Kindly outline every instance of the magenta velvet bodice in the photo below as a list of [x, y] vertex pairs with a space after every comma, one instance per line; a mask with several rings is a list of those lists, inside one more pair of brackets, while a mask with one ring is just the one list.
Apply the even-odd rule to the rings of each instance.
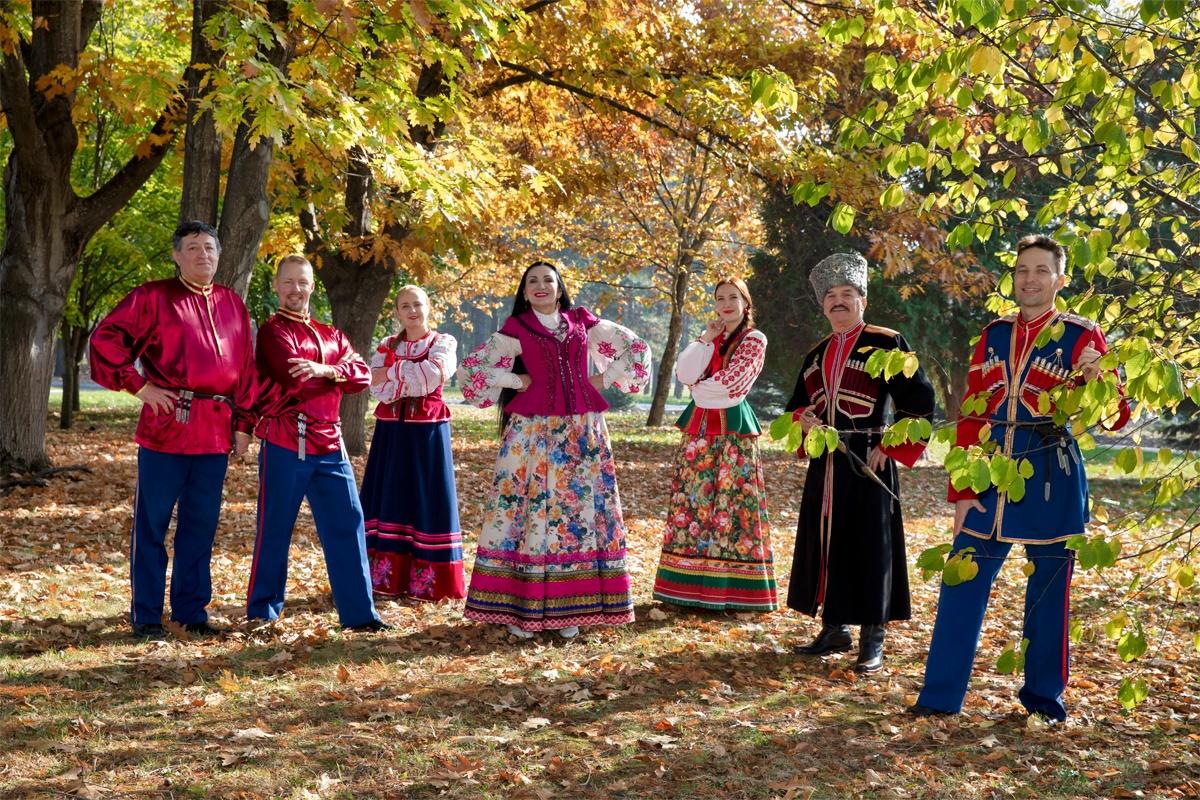
[[560, 339], [543, 325], [531, 310], [507, 319], [500, 332], [519, 340], [524, 367], [532, 382], [528, 389], [519, 393], [504, 407], [507, 413], [528, 416], [560, 416], [606, 411], [609, 405], [588, 379], [589, 370], [588, 330], [600, 321], [585, 308], [579, 307], [562, 312], [561, 316], [566, 326], [565, 335]]

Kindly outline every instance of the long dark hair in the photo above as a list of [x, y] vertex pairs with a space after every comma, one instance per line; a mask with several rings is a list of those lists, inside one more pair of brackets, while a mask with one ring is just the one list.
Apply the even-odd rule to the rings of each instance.
[[724, 357], [742, 332], [747, 329], [752, 329], [754, 325], [753, 304], [749, 290], [744, 280], [737, 276], [727, 275], [718, 279], [713, 289], [713, 295], [722, 285], [731, 285], [739, 292], [745, 305], [743, 317], [736, 328], [726, 337], [720, 348], [720, 355]]
[[[547, 267], [555, 274], [560, 293], [558, 299], [558, 308], [561, 313], [571, 308], [572, 301], [558, 268], [554, 263], [544, 260], [537, 260], [529, 265], [523, 272], [514, 296], [511, 314], [514, 317], [531, 309], [531, 305], [525, 295], [525, 285], [528, 274], [536, 267]], [[511, 415], [504, 411], [505, 406], [517, 395], [517, 389], [506, 388], [501, 391], [498, 403], [499, 419], [499, 431], [502, 437]], [[525, 374], [525, 368], [522, 358], [518, 355], [513, 364], [513, 374]]]

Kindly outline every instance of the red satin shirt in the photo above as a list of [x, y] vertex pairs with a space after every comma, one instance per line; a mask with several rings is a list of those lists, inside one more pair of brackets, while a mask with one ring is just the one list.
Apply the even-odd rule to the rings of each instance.
[[[183, 390], [232, 397], [237, 405], [235, 421], [238, 431], [251, 432], [255, 379], [251, 325], [244, 303], [234, 291], [219, 285], [197, 287], [177, 277], [146, 283], [132, 291], [103, 319], [91, 337], [89, 359], [92, 379], [109, 389], [135, 394], [148, 382], [166, 389]], [[134, 438], [138, 444], [156, 451], [178, 454], [215, 454], [232, 450], [231, 410], [225, 403], [194, 398], [186, 425], [172, 412], [157, 414], [150, 405], [143, 406]], [[142, 373], [138, 372], [134, 362], [140, 362]]]
[[[315, 455], [327, 454], [341, 449], [339, 410], [342, 396], [363, 391], [370, 385], [370, 371], [365, 361], [356, 353], [343, 333], [332, 326], [282, 310], [262, 325], [258, 333], [256, 359], [261, 384], [256, 407], [260, 417], [255, 434], [268, 442], [297, 452], [299, 445], [298, 432], [299, 414], [306, 414], [305, 453]], [[297, 378], [289, 374], [291, 357], [335, 366], [336, 378]]]

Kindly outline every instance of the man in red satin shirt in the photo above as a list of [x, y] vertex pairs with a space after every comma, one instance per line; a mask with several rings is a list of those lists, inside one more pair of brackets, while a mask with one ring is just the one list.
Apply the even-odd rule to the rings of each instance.
[[174, 278], [148, 282], [133, 290], [98, 326], [91, 339], [89, 360], [93, 379], [110, 390], [127, 391], [144, 402], [134, 438], [139, 446], [131, 548], [131, 623], [135, 637], [154, 638], [164, 635], [162, 623], [168, 554], [165, 541], [172, 514], [177, 512], [170, 596], [172, 620], [194, 635], [213, 635], [221, 632], [209, 624], [206, 609], [212, 594], [210, 564], [229, 453], [243, 455], [249, 446], [255, 381], [252, 334], [246, 307], [236, 292], [213, 283], [220, 251], [216, 230], [201, 221], [183, 222], [174, 233], [172, 257], [178, 268]]
[[260, 376], [260, 392], [256, 405], [260, 418], [255, 432], [262, 440], [259, 456], [260, 479], [256, 538], [247, 598], [247, 617], [252, 620], [273, 620], [282, 616], [290, 541], [301, 502], [307, 498], [323, 550], [333, 598], [343, 628], [361, 631], [381, 631], [389, 627], [379, 619], [374, 607], [366, 550], [364, 519], [353, 471], [342, 445], [338, 410], [343, 394], [361, 392], [370, 385], [370, 369], [340, 330], [310, 318], [309, 301], [315, 286], [312, 267], [302, 255], [288, 255], [279, 262], [274, 283], [280, 309], [260, 328], [255, 355]]

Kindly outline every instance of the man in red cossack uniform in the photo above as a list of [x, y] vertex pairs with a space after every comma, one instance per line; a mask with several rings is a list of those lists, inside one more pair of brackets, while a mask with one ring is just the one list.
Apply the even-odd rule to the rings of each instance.
[[221, 632], [209, 624], [206, 609], [212, 594], [210, 563], [229, 453], [244, 454], [249, 446], [255, 380], [252, 333], [244, 302], [233, 290], [212, 283], [220, 251], [216, 230], [203, 222], [183, 222], [174, 233], [172, 257], [178, 267], [176, 277], [148, 282], [133, 290], [99, 325], [91, 337], [89, 361], [93, 379], [108, 389], [132, 393], [144, 402], [134, 437], [139, 446], [131, 550], [131, 621], [134, 635], [141, 638], [161, 637], [168, 552], [164, 542], [172, 515], [178, 505], [170, 596], [172, 620], [194, 635], [210, 635]]
[[256, 405], [260, 418], [255, 432], [262, 440], [259, 456], [260, 479], [256, 536], [247, 603], [247, 617], [252, 620], [275, 620], [283, 613], [290, 540], [302, 500], [307, 497], [324, 554], [333, 597], [341, 625], [351, 630], [376, 631], [388, 629], [375, 612], [366, 550], [364, 517], [352, 468], [342, 445], [338, 410], [343, 394], [363, 391], [370, 385], [370, 370], [340, 330], [310, 318], [309, 301], [315, 287], [312, 267], [303, 256], [291, 255], [280, 260], [274, 283], [280, 309], [259, 330], [255, 356], [260, 376], [260, 392]]

